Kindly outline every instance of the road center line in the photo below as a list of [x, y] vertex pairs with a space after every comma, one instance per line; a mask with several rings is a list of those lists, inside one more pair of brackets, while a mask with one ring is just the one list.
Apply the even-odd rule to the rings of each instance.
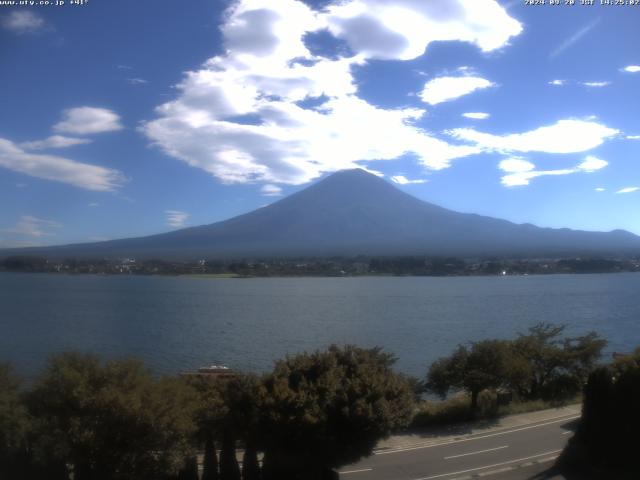
[[504, 449], [509, 447], [506, 445], [502, 446], [484, 450], [473, 452], [461, 454], [445, 457], [443, 458], [446, 460], [463, 457], [473, 455]]
[[490, 465], [468, 469], [466, 470], [454, 472], [419, 478], [415, 480], [430, 480], [443, 477], [462, 474], [485, 469], [497, 467], [510, 464], [524, 461], [544, 456], [558, 453], [563, 450], [555, 450], [527, 457], [525, 457], [508, 461]]
[[339, 473], [340, 475], [357, 473], [372, 471], [374, 469], [370, 468], [366, 468], [362, 469], [345, 471], [340, 471], [336, 473]]
[[440, 443], [403, 448], [387, 451], [374, 452], [374, 455], [384, 455], [429, 448], [432, 448], [442, 446], [447, 446], [452, 444], [473, 441], [517, 432], [549, 425], [580, 418], [580, 415], [577, 415], [569, 417], [565, 417], [561, 419], [538, 424], [527, 426], [505, 431], [462, 439], [457, 439]]

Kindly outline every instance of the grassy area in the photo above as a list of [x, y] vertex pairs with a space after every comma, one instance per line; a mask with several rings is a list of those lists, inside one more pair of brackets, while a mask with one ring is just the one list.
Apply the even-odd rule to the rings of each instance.
[[460, 394], [443, 401], [424, 401], [419, 404], [417, 411], [409, 427], [411, 430], [448, 425], [475, 420], [487, 419], [560, 407], [581, 402], [580, 396], [562, 401], [546, 401], [542, 400], [526, 401], [514, 401], [504, 405], [497, 405], [495, 392], [484, 392], [480, 395], [477, 415], [472, 415], [470, 408], [471, 404], [470, 397], [464, 394]]

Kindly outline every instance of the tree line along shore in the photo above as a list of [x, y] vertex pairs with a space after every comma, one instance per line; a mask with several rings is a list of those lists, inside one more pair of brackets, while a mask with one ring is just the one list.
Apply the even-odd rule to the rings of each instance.
[[0, 271], [42, 273], [95, 274], [122, 275], [136, 274], [143, 275], [204, 275], [224, 277], [336, 276], [399, 275], [430, 276], [471, 276], [528, 275], [571, 273], [611, 273], [640, 271], [640, 257], [635, 256], [619, 257], [586, 256], [569, 257], [503, 258], [498, 257], [476, 258], [410, 256], [371, 257], [365, 256], [327, 258], [323, 257], [238, 259], [217, 260], [213, 259], [200, 259], [189, 261], [171, 261], [159, 259], [147, 259], [141, 260], [133, 258], [107, 259], [88, 259], [70, 258], [58, 260], [32, 256], [11, 256], [0, 260]]
[[[464, 344], [431, 365], [423, 379], [411, 378], [393, 371], [394, 356], [379, 348], [367, 349], [351, 346], [331, 346], [325, 350], [288, 356], [276, 362], [272, 371], [260, 376], [251, 374], [154, 376], [138, 359], [103, 360], [94, 355], [69, 352], [52, 356], [36, 381], [26, 387], [9, 364], [0, 364], [0, 478], [67, 480], [213, 480], [321, 480], [337, 478], [335, 469], [370, 455], [378, 441], [395, 432], [507, 413], [504, 407], [559, 405], [583, 395], [583, 417], [576, 434], [560, 459], [559, 466], [569, 472], [579, 472], [580, 478], [625, 478], [639, 472], [634, 454], [637, 443], [633, 440], [640, 426], [640, 349], [617, 357], [610, 363], [601, 363], [601, 354], [606, 342], [595, 332], [569, 338], [561, 325], [538, 324], [511, 340], [490, 339]], [[424, 399], [424, 392], [442, 396], [442, 403]]]

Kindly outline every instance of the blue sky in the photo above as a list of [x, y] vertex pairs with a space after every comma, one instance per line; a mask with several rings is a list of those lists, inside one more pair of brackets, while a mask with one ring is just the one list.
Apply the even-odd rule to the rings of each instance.
[[0, 6], [0, 205], [0, 246], [48, 245], [138, 236], [217, 221], [267, 205], [334, 171], [359, 166], [383, 176], [414, 196], [449, 208], [544, 226], [602, 230], [621, 228], [640, 234], [640, 125], [637, 118], [640, 111], [640, 5], [549, 5], [525, 5], [524, 1], [462, 0], [225, 1], [91, 0], [84, 5]]

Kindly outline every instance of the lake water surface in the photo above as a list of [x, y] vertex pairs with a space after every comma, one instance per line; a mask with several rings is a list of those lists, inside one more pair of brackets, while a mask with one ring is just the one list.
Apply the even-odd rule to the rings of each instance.
[[450, 352], [458, 343], [486, 338], [508, 338], [538, 322], [566, 323], [570, 334], [581, 334], [594, 329], [610, 341], [607, 352], [629, 350], [640, 344], [640, 274], [622, 274], [431, 278], [427, 277], [287, 278], [224, 279], [183, 277], [61, 275], [0, 273], [0, 361], [12, 361], [21, 374], [33, 378], [51, 353], [72, 350], [96, 352], [108, 358], [130, 355], [140, 357], [157, 373], [172, 373], [218, 362], [242, 370], [258, 372], [269, 370], [274, 360], [286, 354], [326, 347], [332, 343], [382, 347], [398, 356], [397, 369], [422, 377], [432, 361]]

